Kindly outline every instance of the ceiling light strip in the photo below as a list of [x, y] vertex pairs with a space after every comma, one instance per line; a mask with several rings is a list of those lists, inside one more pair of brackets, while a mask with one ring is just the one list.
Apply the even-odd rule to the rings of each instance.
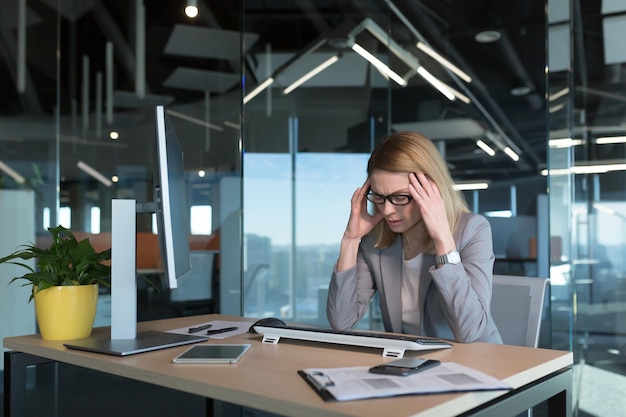
[[614, 137], [600, 137], [595, 140], [596, 145], [597, 144], [611, 144], [626, 143], [626, 136], [616, 136]]
[[443, 66], [448, 69], [455, 74], [460, 78], [466, 82], [470, 84], [472, 80], [471, 77], [444, 57], [437, 52], [428, 45], [420, 41], [416, 46], [425, 53], [430, 56], [437, 61]]
[[556, 100], [565, 95], [569, 93], [569, 87], [566, 87], [562, 89], [553, 94], [549, 94], [549, 101], [551, 102]]
[[169, 109], [165, 112], [170, 115], [190, 122], [206, 127], [222, 132], [224, 130], [222, 126], [216, 125], [194, 117]]
[[557, 139], [550, 139], [548, 142], [548, 146], [551, 148], [569, 148], [575, 146], [580, 146], [585, 144], [585, 141], [581, 139], [563, 138]]
[[438, 79], [428, 72], [424, 67], [421, 66], [417, 68], [418, 74], [444, 95], [447, 98], [451, 101], [454, 101], [456, 98], [454, 94]]
[[339, 60], [339, 55], [334, 55], [322, 63], [305, 74], [286, 88], [283, 90], [283, 94], [287, 95], [301, 85], [321, 72]]
[[385, 64], [368, 51], [355, 42], [352, 46], [352, 49], [361, 56], [368, 61], [380, 72], [387, 78], [390, 78], [398, 84], [404, 86], [407, 84], [403, 77], [402, 77], [393, 71]]
[[226, 126], [235, 129], [240, 129], [240, 128], [239, 124], [226, 120], [222, 123]]
[[25, 178], [19, 174], [5, 163], [2, 161], [0, 161], [0, 169], [8, 175], [19, 184], [24, 184], [25, 182]]
[[554, 175], [584, 174], [600, 174], [609, 172], [614, 171], [626, 171], [626, 164], [601, 164], [597, 165], [575, 166], [574, 167], [559, 169], [545, 169], [541, 171], [541, 176]]
[[87, 164], [82, 161], [77, 161], [77, 167], [92, 177], [100, 182], [104, 185], [108, 187], [112, 187], [112, 181], [107, 178], [102, 174]]
[[519, 161], [520, 157], [519, 156], [514, 150], [507, 146], [507, 147], [504, 148], [504, 153], [508, 156], [514, 161], [516, 162]]
[[471, 102], [470, 98], [460, 92], [447, 84], [442, 82], [442, 83], [447, 89], [451, 91], [454, 96], [458, 99], [467, 104], [470, 104]]
[[490, 156], [493, 157], [495, 154], [495, 150], [488, 145], [483, 141], [481, 140], [477, 140], [476, 143], [478, 147]]
[[264, 82], [260, 84], [249, 93], [243, 98], [243, 103], [246, 104], [256, 96], [268, 87], [274, 82], [274, 78], [272, 77], [268, 77]]
[[476, 182], [474, 183], [458, 183], [454, 184], [454, 189], [461, 191], [477, 190], [486, 189], [490, 186], [487, 182]]

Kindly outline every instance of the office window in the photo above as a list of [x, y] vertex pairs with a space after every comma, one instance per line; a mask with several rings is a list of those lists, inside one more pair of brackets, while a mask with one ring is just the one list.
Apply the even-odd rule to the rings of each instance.
[[191, 234], [198, 235], [208, 235], [212, 234], [212, 223], [213, 219], [212, 208], [210, 205], [192, 205], [190, 211], [190, 223]]
[[101, 211], [100, 207], [95, 206], [91, 208], [90, 213], [91, 217], [90, 218], [91, 227], [90, 228], [91, 233], [97, 234], [100, 233], [101, 227], [101, 221], [100, 217], [101, 215]]
[[244, 308], [245, 316], [276, 316], [304, 322], [326, 323], [325, 312], [326, 292], [332, 269], [338, 255], [338, 244], [345, 229], [350, 209], [350, 199], [354, 190], [362, 184], [366, 176], [365, 169], [369, 154], [343, 154], [299, 153], [293, 158], [288, 154], [249, 154], [244, 157], [244, 200], [246, 208], [244, 212]]

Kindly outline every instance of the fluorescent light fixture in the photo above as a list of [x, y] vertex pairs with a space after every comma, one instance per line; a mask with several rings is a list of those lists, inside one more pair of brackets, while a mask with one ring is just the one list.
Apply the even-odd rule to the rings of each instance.
[[223, 131], [223, 127], [216, 125], [194, 117], [170, 109], [166, 109], [167, 113], [172, 116], [206, 127], [219, 131]]
[[8, 175], [15, 181], [19, 184], [24, 184], [25, 182], [25, 178], [19, 174], [5, 163], [2, 161], [0, 161], [0, 169]]
[[112, 181], [107, 178], [95, 169], [82, 161], [77, 161], [77, 167], [92, 177], [100, 182], [104, 185], [108, 187], [112, 187]]
[[477, 140], [476, 142], [477, 146], [490, 156], [493, 157], [495, 154], [495, 150], [493, 149], [483, 141], [481, 140]]
[[226, 126], [235, 129], [240, 129], [240, 127], [238, 123], [231, 122], [231, 121], [226, 120], [222, 123]]
[[243, 98], [243, 103], [246, 104], [256, 96], [263, 91], [268, 87], [274, 82], [274, 77], [270, 77], [260, 84], [249, 93]]
[[467, 104], [471, 102], [470, 98], [461, 93], [450, 86], [442, 82], [441, 83], [450, 91], [451, 91], [454, 96], [458, 99], [462, 101]]
[[541, 171], [541, 176], [554, 175], [584, 174], [596, 174], [605, 173], [613, 171], [626, 171], [626, 164], [601, 164], [599, 165], [594, 165], [576, 166], [568, 168], [560, 169], [550, 169], [552, 170], [545, 169]]
[[398, 84], [404, 86], [407, 84], [403, 77], [402, 77], [393, 71], [385, 64], [365, 49], [355, 42], [352, 46], [352, 49], [368, 61], [380, 72], [387, 78], [390, 78]]
[[614, 137], [600, 137], [595, 140], [596, 145], [597, 144], [611, 144], [626, 143], [626, 136], [616, 136]]
[[443, 66], [458, 76], [466, 82], [470, 84], [472, 80], [471, 77], [449, 61], [429, 46], [422, 42], [418, 42], [417, 45], [418, 48], [437, 61]]
[[454, 188], [457, 190], [461, 191], [474, 190], [478, 190], [487, 189], [490, 185], [486, 182], [475, 182], [473, 183], [458, 183], [454, 184]]
[[514, 161], [518, 162], [520, 158], [518, 154], [509, 147], [505, 147], [503, 151], [508, 156]]
[[549, 107], [549, 113], [554, 113], [564, 108], [567, 105], [564, 103], [560, 103], [554, 106]]
[[570, 147], [584, 145], [585, 141], [581, 139], [563, 138], [559, 138], [561, 139], [550, 139], [548, 142], [548, 146], [551, 148], [568, 148]]
[[456, 98], [454, 94], [442, 82], [427, 71], [424, 67], [421, 66], [417, 68], [417, 72], [428, 82], [439, 91], [447, 98], [451, 101], [454, 101]]
[[458, 99], [462, 101], [468, 105], [471, 101], [468, 97], [453, 88], [432, 75], [431, 73], [427, 71], [424, 67], [420, 66], [417, 70], [419, 74], [451, 101]]
[[494, 211], [488, 211], [483, 214], [487, 217], [508, 218], [512, 218], [512, 211], [510, 210], [498, 210]]
[[330, 66], [339, 60], [339, 56], [335, 55], [325, 61], [301, 77], [283, 90], [283, 94], [288, 94], [304, 83]]
[[566, 87], [553, 94], [549, 94], [549, 101], [554, 101], [567, 94], [568, 92], [569, 94], [569, 87]]
[[193, 18], [197, 17], [198, 13], [197, 0], [187, 0], [187, 4], [185, 8], [185, 13], [189, 18]]

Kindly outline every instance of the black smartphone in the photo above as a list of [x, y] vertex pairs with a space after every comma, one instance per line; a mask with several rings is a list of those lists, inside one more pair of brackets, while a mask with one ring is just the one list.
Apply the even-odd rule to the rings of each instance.
[[418, 358], [404, 358], [376, 366], [369, 369], [369, 372], [373, 373], [390, 375], [401, 376], [406, 376], [414, 374], [433, 367], [439, 365], [441, 362], [437, 360]]

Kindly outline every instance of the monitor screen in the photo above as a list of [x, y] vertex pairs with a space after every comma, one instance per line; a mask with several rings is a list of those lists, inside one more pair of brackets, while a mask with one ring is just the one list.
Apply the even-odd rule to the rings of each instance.
[[190, 271], [191, 264], [190, 259], [189, 236], [190, 231], [189, 210], [185, 177], [182, 148], [163, 106], [156, 106], [156, 143], [157, 165], [154, 175], [154, 192], [155, 212], [157, 219], [158, 238], [166, 282], [170, 288], [177, 288], [177, 280]]

